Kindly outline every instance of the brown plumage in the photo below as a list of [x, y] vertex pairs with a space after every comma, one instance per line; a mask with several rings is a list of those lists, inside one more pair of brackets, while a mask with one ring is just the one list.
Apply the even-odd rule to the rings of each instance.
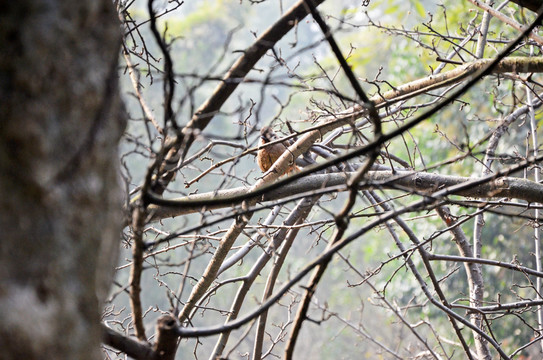
[[[257, 162], [262, 172], [268, 171], [276, 160], [287, 150], [287, 145], [283, 142], [282, 142], [267, 146], [264, 146], [268, 143], [279, 139], [279, 138], [270, 126], [266, 126], [261, 129], [261, 136], [259, 142], [259, 147], [261, 147], [257, 154]], [[287, 173], [294, 171], [298, 168], [294, 164], [287, 169]]]

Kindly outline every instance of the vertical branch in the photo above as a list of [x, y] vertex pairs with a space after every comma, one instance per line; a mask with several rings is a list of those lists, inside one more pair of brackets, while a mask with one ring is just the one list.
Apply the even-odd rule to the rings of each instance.
[[[479, 0], [467, 0], [475, 5], [491, 14], [493, 16], [505, 23], [518, 30], [523, 32], [528, 28], [511, 18], [506, 16], [502, 13], [496, 10]], [[528, 36], [539, 44], [543, 44], [543, 38], [534, 33], [530, 29], [526, 36]], [[541, 11], [543, 7], [538, 10], [539, 13], [538, 16], [541, 15]], [[534, 21], [539, 24], [540, 20]]]
[[[461, 253], [465, 256], [469, 254], [476, 258], [481, 258], [482, 244], [481, 237], [484, 224], [484, 215], [482, 211], [476, 217], [474, 222], [473, 249], [473, 253], [471, 250], [464, 234], [458, 226], [451, 229], [456, 243]], [[484, 292], [482, 274], [482, 265], [470, 263], [464, 263], [467, 275], [469, 287], [469, 297], [470, 305], [477, 307], [482, 305]], [[479, 28], [479, 34], [475, 56], [478, 58], [483, 58], [486, 44], [490, 21], [492, 17], [489, 11], [484, 11], [482, 21]], [[475, 345], [480, 358], [489, 358], [489, 350], [486, 341], [479, 336], [474, 332]], [[479, 329], [483, 329], [483, 315], [480, 313], [470, 313], [470, 321]], [[437, 212], [442, 219], [448, 224], [452, 222], [449, 210], [443, 207], [438, 207]], [[490, 173], [490, 167], [483, 166], [483, 176]], [[492, 5], [490, 0], [486, 1]]]
[[[165, 173], [164, 167], [172, 167], [171, 160], [169, 156], [161, 167], [158, 162], [162, 160], [162, 154], [170, 154], [171, 150], [167, 147], [163, 147], [160, 155], [152, 166], [148, 169], [143, 186], [141, 191], [143, 195], [135, 201], [135, 206], [132, 213], [132, 227], [133, 233], [132, 256], [132, 263], [129, 280], [130, 288], [129, 294], [132, 317], [137, 338], [142, 341], [146, 341], [145, 329], [143, 323], [143, 313], [141, 299], [141, 277], [143, 269], [143, 254], [144, 250], [143, 233], [143, 229], [146, 219], [147, 196], [149, 188], [152, 187], [152, 175], [154, 170], [157, 169], [157, 178], [155, 179], [157, 184], [161, 183], [161, 175]], [[172, 104], [174, 91], [173, 64], [166, 44], [159, 34], [156, 24], [156, 16], [153, 9], [153, 0], [149, 0], [148, 3], [151, 30], [162, 52], [165, 59], [165, 72], [166, 80], [164, 83], [165, 110], [164, 125], [164, 131], [167, 131], [169, 123], [176, 130], [178, 128], [173, 115]], [[150, 113], [144, 102], [140, 101], [147, 116]], [[137, 83], [132, 79], [137, 92], [139, 88]], [[156, 122], [153, 122], [158, 131], [162, 131]], [[130, 64], [128, 56], [126, 56], [127, 64]], [[152, 122], [152, 115], [150, 119]]]
[[[533, 154], [537, 157], [539, 149], [537, 137], [537, 124], [533, 105], [532, 90], [528, 85], [525, 84], [527, 96], [527, 105], [529, 108], [530, 127], [532, 139]], [[541, 247], [540, 230], [539, 226], [534, 226], [534, 253], [537, 271], [541, 271], [542, 266], [541, 261]], [[540, 304], [537, 309], [539, 332], [543, 331], [543, 308]], [[538, 300], [542, 299], [541, 290], [542, 283], [541, 278], [537, 277], [536, 280], [536, 292]], [[540, 173], [541, 173], [539, 165], [534, 165], [534, 179], [536, 183], [540, 183]], [[535, 223], [539, 223], [539, 210], [535, 208], [534, 213]], [[539, 342], [543, 351], [543, 340]], [[531, 48], [531, 56], [533, 52], [533, 45]]]
[[144, 247], [143, 240], [143, 227], [145, 219], [143, 207], [139, 206], [133, 211], [133, 224], [132, 263], [129, 280], [130, 288], [129, 294], [132, 317], [137, 338], [142, 341], [146, 341], [145, 329], [143, 323], [143, 314], [141, 300], [141, 276], [143, 268], [143, 251]]
[[185, 288], [185, 284], [187, 283], [187, 279], [192, 261], [192, 257], [194, 253], [194, 251], [196, 247], [196, 241], [193, 241], [190, 248], [189, 253], [189, 257], [186, 262], [182, 273], [183, 274], [181, 282], [177, 293], [175, 306], [173, 310], [173, 314], [177, 317], [179, 314], [179, 299], [181, 299]]
[[[489, 28], [490, 21], [492, 17], [488, 11], [483, 12], [483, 17], [479, 30], [479, 34], [475, 56], [478, 58], [483, 58], [484, 56], [484, 51], [486, 44], [487, 36]], [[491, 2], [491, 0], [487, 0], [487, 4]]]
[[[499, 140], [503, 133], [503, 126], [507, 126], [513, 121], [522, 114], [512, 115], [518, 112], [518, 110], [506, 118], [502, 124], [492, 136], [487, 147], [485, 158], [483, 162], [483, 168], [482, 172], [483, 176], [487, 175], [491, 173], [491, 166], [493, 161], [494, 153], [497, 147]], [[482, 229], [484, 226], [484, 214], [480, 213], [475, 218], [474, 224], [473, 247], [473, 256], [479, 258], [481, 254], [482, 245], [481, 240]], [[477, 45], [476, 55], [481, 59], [484, 54], [484, 45], [486, 42], [486, 37], [490, 20], [492, 16], [489, 11], [485, 11], [480, 30], [480, 34]], [[506, 1], [497, 7], [496, 11], [498, 11], [508, 3]], [[526, 112], [528, 107], [523, 107], [522, 113]]]
[[[506, 117], [497, 127], [490, 138], [486, 149], [482, 167], [482, 175], [485, 176], [492, 173], [492, 166], [495, 153], [501, 138], [512, 123], [527, 113], [535, 106], [540, 107], [542, 102], [538, 101], [536, 105], [529, 102], [529, 105], [521, 107]], [[482, 241], [481, 243], [482, 229], [485, 225], [484, 216], [484, 212], [480, 212], [475, 216], [473, 236], [473, 250], [469, 249], [469, 246], [465, 244], [465, 236], [462, 231], [457, 228], [451, 230], [462, 255], [467, 256], [472, 252], [474, 258], [481, 258]], [[465, 264], [470, 290], [470, 303], [474, 306], [481, 306], [483, 299], [483, 288], [478, 288], [478, 284], [483, 282], [481, 264]], [[443, 220], [447, 222], [452, 218], [447, 213], [449, 211], [441, 207], [438, 212]], [[471, 315], [472, 323], [478, 326], [482, 326], [482, 320], [476, 317], [480, 314], [472, 313]], [[528, 90], [528, 98], [531, 102], [531, 94]], [[536, 281], [540, 281], [539, 277]]]
[[[299, 228], [292, 228], [288, 233], [284, 244], [280, 251], [276, 262], [275, 262], [266, 282], [266, 285], [262, 299], [262, 302], [266, 301], [273, 294], [273, 290], [280, 270], [289, 251], [291, 246], [299, 231]], [[267, 321], [268, 309], [261, 314], [258, 320], [254, 345], [253, 350], [253, 360], [260, 360], [262, 355], [263, 338]], [[296, 223], [297, 224], [302, 223], [309, 213], [311, 206], [306, 204], [307, 209], [304, 209], [304, 213]], [[312, 200], [302, 200], [311, 204], [315, 204], [320, 196], [312, 197]]]
[[[485, 157], [482, 166], [482, 175], [485, 176], [491, 174], [493, 162], [496, 155], [495, 153], [501, 138], [506, 132], [512, 123], [529, 112], [530, 106], [524, 106], [516, 110], [501, 121], [494, 131], [490, 138], [486, 149], [485, 150]], [[484, 213], [480, 213], [475, 217], [473, 247], [474, 257], [480, 257], [481, 253], [481, 248], [482, 246], [480, 240], [482, 229], [484, 225]], [[532, 108], [539, 108], [543, 103], [538, 100], [531, 104]]]
[[176, 331], [177, 325], [176, 318], [168, 314], [162, 316], [157, 319], [156, 330], [157, 338], [153, 348], [155, 355], [155, 360], [174, 360], [176, 356], [178, 335]]
[[[147, 196], [150, 187], [152, 187], [153, 180], [152, 176], [155, 169], [157, 169], [157, 175], [156, 182], [160, 183], [160, 177], [164, 172], [159, 170], [164, 166], [159, 166], [164, 154], [169, 154], [167, 147], [163, 147], [160, 154], [152, 165], [148, 168], [141, 191], [142, 196], [134, 200], [134, 205], [132, 213], [132, 229], [133, 233], [132, 254], [132, 263], [130, 271], [129, 281], [130, 287], [129, 296], [132, 318], [137, 338], [142, 341], [147, 340], [143, 323], [143, 313], [141, 299], [141, 277], [143, 269], [143, 255], [144, 249], [143, 232], [143, 228], [146, 221]], [[150, 18], [151, 30], [162, 51], [166, 61], [165, 67], [166, 67], [165, 73], [167, 78], [164, 85], [165, 103], [166, 108], [164, 124], [164, 131], [167, 131], [168, 121], [177, 130], [177, 126], [173, 118], [172, 103], [174, 87], [173, 73], [172, 69], [173, 67], [170, 55], [166, 45], [158, 32], [156, 25], [156, 16], [153, 9], [153, 0], [148, 0], [148, 7]], [[150, 113], [146, 107], [144, 102], [141, 102], [145, 113]], [[139, 84], [132, 79], [137, 92]], [[160, 133], [160, 128], [156, 122], [153, 122]], [[128, 56], [126, 56], [127, 64], [130, 64]]]
[[[469, 296], [470, 306], [477, 308], [483, 306], [484, 286], [484, 282], [482, 274], [481, 265], [470, 262], [465, 262], [464, 265], [466, 270], [469, 289]], [[437, 212], [450, 229], [461, 256], [473, 258], [474, 256], [468, 240], [465, 234], [459, 226], [455, 226], [455, 222], [454, 218], [447, 207], [441, 206], [437, 208]], [[481, 333], [473, 332], [478, 359], [491, 359], [487, 341], [479, 335]], [[482, 331], [484, 331], [484, 317], [482, 313], [478, 312], [470, 312], [470, 320], [472, 324]]]
[[160, 135], [164, 135], [164, 130], [160, 126], [156, 120], [150, 108], [145, 100], [141, 91], [141, 85], [138, 78], [136, 73], [136, 69], [133, 65], [131, 61], [129, 52], [125, 48], [123, 51], [123, 56], [125, 60], [128, 71], [129, 76], [137, 98], [139, 102], [146, 119], [150, 121]]
[[154, 0], [148, 0], [148, 10], [150, 17], [150, 27], [153, 35], [160, 48], [165, 60], [164, 69], [165, 76], [164, 87], [164, 98], [165, 102], [164, 105], [165, 109], [164, 116], [164, 128], [168, 129], [168, 122], [176, 130], [178, 130], [178, 126], [174, 118], [173, 109], [172, 105], [175, 87], [175, 83], [173, 71], [173, 64], [166, 41], [161, 36], [157, 28], [156, 21], [156, 15], [153, 8]]
[[[307, 286], [295, 317], [291, 333], [286, 344], [284, 358], [287, 359], [292, 359], [295, 345], [301, 329], [302, 324], [305, 319], [314, 292], [332, 258], [329, 257], [318, 265], [313, 272]], [[357, 184], [363, 177], [373, 164], [377, 156], [377, 151], [374, 150], [370, 155], [363, 166], [356, 172], [354, 176], [347, 181], [347, 185], [350, 189], [349, 196], [345, 203], [343, 208], [335, 218], [337, 226], [331, 240], [326, 247], [325, 252], [329, 250], [340, 241], [348, 227], [348, 215], [355, 203], [358, 192]]]

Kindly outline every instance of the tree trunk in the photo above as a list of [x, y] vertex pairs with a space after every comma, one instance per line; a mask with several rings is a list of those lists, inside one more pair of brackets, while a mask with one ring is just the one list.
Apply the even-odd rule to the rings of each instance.
[[19, 0], [0, 4], [0, 227], [2, 235], [0, 242], [0, 358], [5, 359], [99, 359], [100, 329], [99, 323], [100, 305], [106, 294], [114, 263], [117, 259], [120, 217], [120, 198], [117, 164], [117, 143], [124, 126], [124, 118], [118, 93], [116, 69], [120, 42], [120, 33], [112, 0], [72, 1]]

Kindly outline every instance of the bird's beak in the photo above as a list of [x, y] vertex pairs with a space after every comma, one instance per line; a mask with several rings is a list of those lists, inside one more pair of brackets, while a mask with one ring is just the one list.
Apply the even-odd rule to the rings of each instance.
[[265, 143], [269, 142], [268, 141], [267, 138], [263, 135], [259, 137], [261, 138], [260, 139]]

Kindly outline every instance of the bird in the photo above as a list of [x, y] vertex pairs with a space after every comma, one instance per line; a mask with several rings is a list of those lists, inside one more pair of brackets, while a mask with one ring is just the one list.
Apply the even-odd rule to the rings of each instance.
[[[286, 142], [281, 142], [266, 146], [269, 143], [280, 139], [270, 126], [264, 126], [261, 130], [261, 134], [259, 142], [259, 150], [257, 154], [257, 162], [262, 172], [268, 171], [276, 160], [286, 151], [288, 146]], [[298, 170], [297, 166], [293, 164], [285, 171], [288, 173]]]

